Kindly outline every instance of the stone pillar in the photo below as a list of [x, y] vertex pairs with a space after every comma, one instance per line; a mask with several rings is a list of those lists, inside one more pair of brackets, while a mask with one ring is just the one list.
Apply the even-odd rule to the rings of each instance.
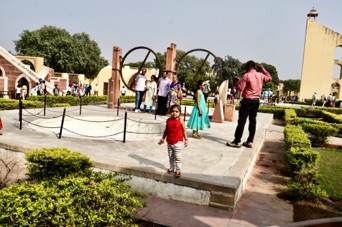
[[214, 112], [211, 118], [211, 122], [221, 123], [225, 122], [224, 121], [225, 116], [224, 116], [222, 103], [220, 99], [221, 98], [218, 98], [215, 108]]
[[171, 42], [170, 47], [167, 48], [166, 55], [166, 63], [165, 70], [168, 74], [168, 76], [171, 80], [172, 78], [172, 73], [175, 72], [176, 56], [176, 44], [172, 43]]
[[8, 94], [8, 77], [6, 77], [8, 76], [4, 77], [4, 91], [6, 92], [7, 90], [7, 92], [4, 96], [4, 98], [8, 98], [6, 99], [10, 98]]
[[114, 46], [113, 49], [112, 68], [112, 76], [110, 82], [109, 100], [108, 104], [108, 108], [113, 108], [118, 107], [118, 100], [120, 96], [120, 75], [119, 71], [122, 57], [121, 58], [122, 52], [121, 48], [117, 47]]

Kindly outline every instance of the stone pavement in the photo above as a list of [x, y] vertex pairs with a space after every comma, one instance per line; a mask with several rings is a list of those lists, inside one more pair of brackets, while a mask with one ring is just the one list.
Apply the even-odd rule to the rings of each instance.
[[[244, 196], [249, 189], [247, 182], [252, 172], [256, 160], [266, 137], [274, 138], [282, 135], [281, 129], [277, 129], [280, 133], [269, 132], [271, 127], [272, 115], [259, 113], [256, 135], [252, 150], [244, 147], [238, 148], [232, 148], [225, 145], [228, 140], [232, 140], [237, 122], [212, 123], [212, 128], [200, 132], [204, 139], [198, 140], [191, 138], [191, 130], [188, 130], [189, 146], [183, 150], [182, 165], [182, 177], [178, 180], [164, 172], [168, 167], [168, 158], [165, 144], [160, 146], [156, 143], [161, 136], [166, 118], [145, 113], [135, 113], [127, 110], [127, 131], [131, 132], [127, 134], [126, 143], [122, 142], [123, 135], [117, 130], [119, 123], [110, 119], [122, 120], [125, 112], [121, 108], [117, 117], [117, 109], [108, 109], [103, 105], [100, 106], [83, 106], [81, 116], [77, 107], [66, 107], [67, 116], [65, 121], [61, 139], [57, 139], [63, 108], [49, 108], [46, 112], [46, 117], [42, 116], [42, 109], [24, 111], [22, 130], [18, 130], [18, 110], [4, 111], [0, 112], [4, 126], [3, 134], [0, 138], [0, 147], [18, 151], [26, 151], [32, 149], [44, 147], [65, 147], [73, 151], [78, 151], [90, 157], [98, 168], [136, 176], [135, 182], [132, 182], [133, 187], [149, 193], [148, 203], [149, 207], [138, 212], [144, 219], [168, 226], [259, 226], [278, 225], [292, 222], [292, 206], [281, 200], [276, 200], [271, 188], [260, 187], [266, 183], [258, 180], [253, 199], [242, 197], [239, 203], [237, 203], [244, 190]], [[273, 193], [272, 199], [260, 201], [257, 198], [266, 198]], [[121, 107], [128, 110], [133, 107], [128, 104]], [[246, 126], [243, 141], [247, 138], [248, 131]], [[187, 107], [187, 112], [191, 112], [191, 107]], [[236, 208], [232, 211], [226, 210]]]

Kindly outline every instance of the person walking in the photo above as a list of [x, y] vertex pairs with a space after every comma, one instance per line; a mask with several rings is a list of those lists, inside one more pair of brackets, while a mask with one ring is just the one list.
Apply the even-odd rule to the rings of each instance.
[[144, 111], [145, 113], [148, 106], [149, 108], [149, 113], [152, 113], [152, 108], [154, 104], [154, 100], [156, 97], [157, 93], [157, 89], [156, 76], [154, 75], [153, 74], [148, 82], [147, 80], [146, 87], [145, 97], [144, 106]]
[[185, 125], [184, 121], [180, 118], [181, 112], [181, 108], [178, 104], [170, 106], [170, 113], [171, 117], [166, 120], [166, 127], [163, 134], [162, 138], [158, 142], [159, 145], [163, 144], [166, 137], [168, 153], [169, 161], [169, 167], [167, 170], [167, 174], [174, 174], [176, 178], [181, 177], [181, 154], [183, 146], [187, 147], [188, 143], [188, 139]]
[[146, 69], [142, 69], [141, 74], [138, 74], [135, 79], [136, 85], [136, 89], [135, 87], [136, 93], [135, 110], [136, 114], [137, 113], [141, 112], [140, 108], [142, 101], [143, 96], [145, 92], [146, 86], [146, 79], [147, 79], [145, 75], [147, 70]]
[[315, 91], [312, 96], [312, 105], [310, 105], [314, 108], [316, 105], [317, 98], [317, 94]]
[[21, 97], [21, 86], [20, 82], [18, 82], [16, 88], [16, 98], [18, 101]]
[[97, 84], [95, 84], [94, 91], [94, 96], [98, 96], [98, 94], [99, 88]]
[[240, 91], [242, 91], [242, 99], [240, 103], [239, 115], [238, 124], [236, 128], [234, 136], [234, 141], [225, 143], [227, 146], [236, 147], [241, 147], [241, 144], [240, 144], [246, 121], [247, 117], [249, 118], [249, 125], [248, 129], [249, 131], [249, 135], [246, 142], [243, 142], [243, 145], [251, 149], [254, 138], [256, 129], [256, 118], [260, 102], [259, 98], [262, 90], [263, 82], [268, 82], [272, 81], [272, 77], [270, 73], [266, 71], [262, 64], [257, 65], [262, 71], [262, 73], [256, 71], [256, 63], [253, 61], [248, 61], [245, 66], [246, 73], [243, 75], [241, 79], [238, 77], [234, 77], [235, 80], [237, 80], [237, 86]]
[[21, 94], [22, 100], [25, 100], [27, 95], [27, 90], [28, 90], [26, 85], [24, 83], [21, 88]]
[[58, 84], [53, 85], [55, 86], [53, 90], [53, 95], [55, 96], [59, 96], [59, 93], [60, 91], [58, 87]]
[[158, 85], [158, 100], [156, 114], [161, 115], [166, 115], [167, 111], [167, 97], [169, 93], [170, 89], [171, 80], [168, 78], [167, 73], [169, 72], [165, 71], [163, 73], [163, 77], [159, 80]]
[[236, 88], [234, 86], [231, 91], [231, 103], [234, 104], [236, 92]]
[[326, 103], [326, 97], [324, 93], [321, 97], [322, 105], [322, 107], [324, 107]]
[[124, 96], [125, 96], [126, 92], [125, 86], [122, 86], [121, 91], [121, 95]]
[[37, 82], [35, 86], [31, 89], [30, 95], [33, 96], [37, 96], [38, 82]]
[[335, 103], [336, 99], [335, 93], [333, 93], [333, 95], [331, 97], [331, 106], [329, 107], [334, 108], [335, 107]]
[[197, 89], [198, 89], [195, 95], [195, 102], [188, 122], [187, 127], [194, 130], [193, 131], [192, 137], [197, 139], [201, 139], [202, 137], [198, 134], [198, 130], [205, 130], [210, 128], [210, 122], [207, 111], [206, 106], [205, 99], [202, 90], [204, 89], [205, 85], [206, 84], [202, 81], [204, 80], [199, 80], [197, 84]]

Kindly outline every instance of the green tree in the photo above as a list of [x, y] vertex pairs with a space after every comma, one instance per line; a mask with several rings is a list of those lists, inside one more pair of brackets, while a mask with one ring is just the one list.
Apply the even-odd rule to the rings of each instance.
[[[141, 61], [137, 62], [131, 62], [123, 65], [127, 65], [131, 67], [138, 68], [141, 66], [142, 62]], [[145, 62], [144, 66], [142, 67], [145, 68], [158, 68], [154, 62]]]
[[201, 58], [197, 58], [197, 57], [192, 55], [188, 55], [184, 56], [186, 52], [185, 52], [181, 50], [177, 50], [176, 56], [177, 68], [177, 73], [179, 80], [185, 83], [185, 87], [189, 90], [194, 90], [196, 89], [197, 81], [200, 80], [205, 80], [209, 79], [213, 72], [209, 62]]
[[239, 60], [232, 57], [228, 55], [223, 59], [219, 60], [222, 62], [222, 80], [229, 80], [229, 87], [232, 87], [236, 85], [235, 83], [236, 83], [233, 78], [236, 76], [242, 76], [244, 72], [244, 69], [242, 64]]
[[301, 81], [299, 80], [295, 80], [289, 79], [291, 80], [286, 80], [282, 81], [284, 85], [283, 90], [284, 93], [291, 92], [299, 92], [300, 90], [300, 85]]
[[[277, 69], [272, 65], [265, 63], [261, 63], [267, 71], [271, 74], [272, 78], [272, 82], [274, 85], [278, 85], [279, 83], [279, 79]], [[260, 71], [259, 69], [258, 71]]]
[[15, 41], [15, 49], [18, 55], [26, 55], [42, 57], [44, 58], [44, 64], [58, 72], [80, 73], [85, 74], [86, 77], [91, 79], [97, 76], [98, 73], [101, 69], [109, 64], [107, 60], [100, 56], [101, 51], [96, 42], [90, 39], [89, 35], [85, 33], [78, 33], [71, 36], [65, 29], [61, 29], [53, 26], [45, 26], [40, 29], [33, 31], [24, 30], [20, 35], [20, 39]]

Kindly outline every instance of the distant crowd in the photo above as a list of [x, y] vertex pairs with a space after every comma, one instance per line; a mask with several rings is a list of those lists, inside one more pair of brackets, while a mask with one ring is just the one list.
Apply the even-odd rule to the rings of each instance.
[[[60, 90], [57, 83], [54, 86], [52, 93], [55, 96], [70, 95], [75, 97], [79, 97], [88, 96], [92, 95], [92, 89], [93, 89], [91, 84], [86, 84], [84, 85], [80, 84], [78, 85], [71, 82], [70, 81], [67, 90], [65, 91]], [[29, 94], [32, 96], [38, 96], [45, 95], [47, 94], [47, 90], [45, 80], [39, 79], [39, 80], [31, 90]], [[16, 93], [15, 98], [17, 99], [21, 99], [25, 100], [28, 95], [28, 90], [27, 86], [19, 81], [16, 86]], [[99, 89], [97, 84], [96, 83], [94, 87], [94, 91], [93, 95], [97, 96], [98, 95], [98, 91]]]

